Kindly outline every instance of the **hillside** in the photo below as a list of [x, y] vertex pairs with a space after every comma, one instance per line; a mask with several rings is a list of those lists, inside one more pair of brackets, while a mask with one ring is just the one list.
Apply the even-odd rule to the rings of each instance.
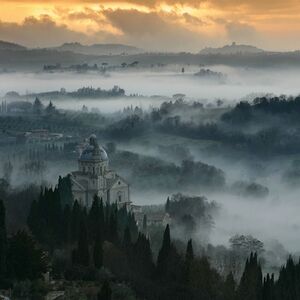
[[136, 54], [144, 52], [143, 50], [135, 47], [126, 45], [118, 44], [99, 44], [87, 45], [83, 45], [79, 43], [66, 43], [58, 47], [52, 48], [58, 51], [70, 51], [76, 53], [88, 55], [119, 55], [124, 54], [129, 55]]
[[0, 50], [24, 50], [27, 48], [18, 44], [8, 42], [0, 40]]
[[226, 45], [220, 48], [211, 48], [209, 47], [204, 49], [200, 51], [200, 54], [221, 54], [225, 55], [232, 54], [236, 54], [243, 53], [247, 54], [260, 53], [264, 52], [264, 50], [258, 48], [250, 45], [239, 45], [235, 43], [230, 44], [232, 45]]

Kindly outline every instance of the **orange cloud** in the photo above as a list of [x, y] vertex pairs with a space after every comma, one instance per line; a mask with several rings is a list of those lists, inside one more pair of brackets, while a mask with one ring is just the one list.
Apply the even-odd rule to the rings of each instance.
[[[47, 2], [35, 0], [1, 0], [0, 23], [0, 39], [9, 38], [7, 27], [14, 30], [9, 39], [14, 41], [21, 40], [22, 30], [26, 33], [30, 26], [36, 30], [46, 25], [52, 30], [53, 36], [52, 42], [55, 42], [54, 33], [65, 32], [56, 38], [61, 41], [61, 35], [68, 40], [91, 41], [105, 41], [128, 42], [147, 47], [166, 49], [168, 43], [174, 49], [198, 50], [201, 46], [213, 46], [232, 41], [251, 43], [264, 48], [277, 47], [278, 49], [295, 47], [295, 41], [299, 40], [300, 24], [299, 20], [300, 12], [300, 4], [299, 0], [185, 0], [90, 0], [48, 0]], [[28, 36], [28, 43], [45, 44], [44, 38], [37, 35], [37, 41]]]

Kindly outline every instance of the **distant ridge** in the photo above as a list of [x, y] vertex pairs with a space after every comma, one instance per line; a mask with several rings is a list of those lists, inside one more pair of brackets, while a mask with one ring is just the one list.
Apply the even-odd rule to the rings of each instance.
[[265, 51], [254, 46], [248, 45], [239, 45], [234, 42], [230, 45], [226, 45], [220, 48], [205, 48], [203, 49], [198, 53], [203, 54], [222, 54], [226, 55], [231, 54], [236, 54], [243, 53], [247, 54], [256, 53], [261, 53]]
[[70, 51], [76, 53], [88, 55], [119, 55], [123, 54], [128, 55], [136, 54], [145, 52], [143, 50], [132, 46], [120, 44], [101, 44], [83, 45], [77, 42], [73, 42], [75, 43], [65, 43], [58, 47], [56, 47], [50, 48], [59, 51]]
[[0, 50], [26, 50], [27, 48], [21, 45], [5, 41], [1, 40], [0, 41]]

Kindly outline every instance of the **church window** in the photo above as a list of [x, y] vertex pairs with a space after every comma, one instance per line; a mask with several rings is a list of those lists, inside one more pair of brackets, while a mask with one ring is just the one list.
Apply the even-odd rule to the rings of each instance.
[[121, 195], [118, 196], [119, 202], [121, 202], [122, 198], [121, 200]]
[[120, 185], [121, 183], [119, 180], [118, 184]]

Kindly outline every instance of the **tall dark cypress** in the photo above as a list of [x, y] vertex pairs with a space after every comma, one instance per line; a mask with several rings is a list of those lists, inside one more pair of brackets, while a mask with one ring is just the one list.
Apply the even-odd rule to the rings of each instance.
[[170, 200], [168, 196], [165, 206], [165, 212], [168, 213], [170, 212]]
[[262, 294], [263, 296], [263, 300], [275, 300], [275, 296], [274, 281], [274, 274], [270, 275], [269, 272], [265, 278], [264, 277], [263, 290]]
[[124, 233], [123, 242], [123, 247], [126, 252], [128, 252], [132, 245], [131, 235], [128, 225], [125, 229]]
[[149, 277], [152, 275], [154, 266], [153, 263], [152, 257], [152, 253], [149, 240], [144, 235], [140, 233], [138, 236], [137, 240], [133, 247], [133, 256], [132, 263], [133, 267], [136, 271], [137, 274]]
[[118, 243], [118, 232], [117, 221], [117, 217], [115, 213], [113, 212], [111, 212], [109, 222], [109, 233], [108, 240], [115, 244]]
[[99, 204], [99, 225], [102, 238], [104, 239], [105, 231], [105, 223], [104, 208], [103, 201], [101, 197]]
[[105, 206], [104, 221], [104, 235], [105, 239], [109, 240], [109, 231], [110, 217], [111, 211], [110, 206], [107, 202]]
[[97, 299], [100, 300], [111, 300], [112, 298], [112, 291], [110, 285], [108, 281], [105, 281], [102, 286], [100, 292], [98, 294]]
[[67, 204], [64, 209], [63, 214], [63, 218], [62, 222], [63, 226], [62, 231], [63, 238], [63, 242], [66, 244], [70, 244], [71, 242], [72, 230], [71, 225], [71, 210], [69, 205]]
[[80, 221], [82, 217], [82, 213], [81, 208], [77, 200], [76, 200], [73, 205], [71, 219], [71, 237], [73, 242], [77, 241], [79, 236]]
[[146, 235], [147, 231], [147, 216], [148, 215], [144, 214], [143, 219], [143, 229], [142, 227], [143, 233], [145, 233]]
[[96, 234], [96, 237], [93, 250], [93, 254], [94, 266], [98, 269], [100, 269], [102, 267], [103, 263], [103, 256], [102, 239], [100, 231], [100, 229], [99, 228]]
[[194, 253], [192, 243], [192, 239], [190, 239], [187, 244], [186, 252], [185, 257], [184, 268], [184, 272], [183, 277], [184, 275], [184, 281], [187, 283], [189, 280], [190, 273], [190, 269], [192, 262], [194, 258]]
[[95, 195], [94, 198], [91, 208], [88, 215], [89, 232], [90, 234], [92, 239], [96, 239], [96, 235], [98, 231], [100, 215], [99, 198], [99, 197]]
[[6, 225], [5, 216], [6, 216], [4, 204], [2, 200], [0, 200], [0, 286], [5, 278], [7, 263], [6, 258], [7, 260], [7, 238]]
[[[29, 212], [27, 219], [27, 224], [32, 233], [39, 239], [40, 237], [40, 232], [41, 228], [40, 224], [39, 207], [38, 203], [35, 199], [31, 204]], [[41, 196], [40, 197], [41, 199]]]
[[80, 224], [79, 235], [77, 247], [76, 251], [74, 254], [73, 262], [76, 264], [84, 266], [89, 266], [90, 259], [89, 250], [88, 238], [87, 233], [87, 229], [86, 224], [84, 220], [82, 220]]
[[165, 268], [169, 254], [170, 254], [171, 247], [170, 228], [168, 223], [164, 232], [163, 241], [162, 246], [159, 252], [157, 260], [157, 275], [159, 278], [162, 274]]
[[246, 262], [245, 268], [237, 291], [238, 299], [241, 300], [262, 300], [262, 272], [260, 264], [258, 262], [257, 258], [257, 254], [255, 254], [251, 253], [250, 257]]
[[[223, 296], [224, 300], [234, 300], [235, 298], [235, 283], [234, 278], [232, 272], [230, 272], [226, 277], [224, 284], [223, 292]], [[266, 300], [268, 299], [263, 299]]]
[[296, 266], [291, 256], [290, 256], [287, 261], [286, 266], [282, 267], [280, 271], [278, 280], [276, 284], [277, 290], [277, 298], [281, 300], [282, 299], [287, 299], [289, 300], [298, 299], [296, 295], [297, 295], [297, 290], [299, 282], [296, 282], [300, 279], [297, 280]]
[[192, 244], [192, 240], [191, 238], [188, 242], [186, 252], [185, 258], [187, 262], [191, 262], [194, 258], [194, 253]]

